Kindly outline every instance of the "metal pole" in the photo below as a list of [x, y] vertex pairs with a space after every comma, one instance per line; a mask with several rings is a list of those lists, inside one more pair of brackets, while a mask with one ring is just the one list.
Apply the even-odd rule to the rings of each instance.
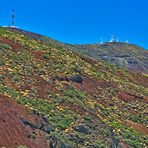
[[14, 9], [12, 9], [12, 26], [14, 26], [14, 17], [15, 17], [14, 13]]

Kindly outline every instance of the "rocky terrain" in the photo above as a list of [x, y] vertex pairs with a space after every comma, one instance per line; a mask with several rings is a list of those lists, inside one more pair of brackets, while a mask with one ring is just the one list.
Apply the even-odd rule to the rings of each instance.
[[[0, 147], [17, 148], [65, 148], [117, 148], [144, 148], [148, 147], [148, 118], [147, 114], [148, 102], [148, 74], [136, 73], [108, 63], [101, 60], [97, 60], [84, 55], [71, 48], [73, 45], [64, 44], [40, 35], [20, 30], [0, 27], [0, 32]], [[143, 54], [139, 55], [139, 51], [148, 53], [137, 48], [137, 61], [140, 56], [144, 64], [147, 57]], [[120, 43], [108, 43], [107, 46], [121, 46]], [[140, 70], [148, 71], [146, 63], [144, 67]], [[129, 48], [131, 54], [133, 49]], [[104, 45], [94, 45], [97, 47]], [[135, 70], [133, 66], [132, 70]]]

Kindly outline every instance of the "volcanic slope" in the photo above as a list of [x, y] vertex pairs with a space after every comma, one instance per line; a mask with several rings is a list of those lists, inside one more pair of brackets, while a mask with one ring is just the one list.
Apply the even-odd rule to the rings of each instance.
[[86, 57], [83, 55], [73, 52], [66, 48], [58, 46], [36, 38], [37, 35], [32, 37], [8, 28], [0, 28], [0, 132], [0, 147], [25, 147], [38, 148], [42, 147], [73, 148], [83, 147], [90, 148], [96, 148], [103, 147], [108, 148], [113, 147], [127, 147], [142, 148], [148, 146], [148, 131], [147, 124], [148, 118], [147, 114], [148, 102], [148, 76], [145, 74], [136, 74], [118, 67], [109, 64], [102, 61], [97, 61], [94, 59]]
[[83, 53], [98, 60], [102, 60], [125, 68], [132, 71], [137, 72], [142, 72], [148, 74], [148, 50], [146, 50], [136, 45], [124, 43], [118, 42], [113, 42], [111, 43], [97, 44], [83, 45], [79, 45], [75, 46], [78, 48], [72, 48], [75, 50]]
[[143, 48], [133, 44], [131, 44], [120, 42], [111, 42], [100, 44], [85, 44], [79, 45], [71, 44], [67, 44], [54, 40], [50, 38], [45, 37], [41, 35], [32, 33], [27, 31], [25, 31], [18, 29], [10, 28], [8, 29], [14, 30], [17, 32], [28, 36], [51, 44], [56, 47], [63, 47], [74, 51], [78, 53], [82, 52], [81, 53], [89, 57], [92, 57], [99, 61], [102, 60], [109, 63], [120, 66], [132, 71], [137, 72], [148, 74], [148, 50], [146, 50]]

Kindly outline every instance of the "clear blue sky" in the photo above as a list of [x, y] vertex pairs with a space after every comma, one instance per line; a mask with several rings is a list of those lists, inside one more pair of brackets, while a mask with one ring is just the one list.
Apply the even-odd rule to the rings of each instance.
[[107, 42], [111, 37], [113, 33], [117, 39], [118, 38], [124, 41], [127, 40], [131, 43], [137, 44], [144, 47], [148, 50], [148, 0], [0, 0], [0, 26], [8, 25], [11, 21], [11, 11], [13, 7], [15, 10], [15, 25], [19, 26], [20, 28], [34, 32], [40, 33], [58, 40], [69, 43], [94, 43], [99, 42], [101, 37]]

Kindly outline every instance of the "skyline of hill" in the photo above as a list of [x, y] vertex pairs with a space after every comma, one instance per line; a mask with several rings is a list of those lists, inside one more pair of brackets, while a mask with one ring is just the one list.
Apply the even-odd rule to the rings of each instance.
[[137, 45], [126, 43], [117, 42], [113, 40], [112, 42], [108, 42], [101, 44], [71, 44], [63, 43], [54, 39], [38, 34], [27, 31], [24, 31], [20, 29], [14, 28], [7, 28], [13, 31], [27, 35], [38, 40], [40, 40], [51, 44], [55, 46], [56, 47], [61, 47], [67, 48], [78, 53], [81, 53], [92, 58], [94, 58], [97, 60], [102, 60], [111, 64], [112, 64], [123, 67], [126, 69], [131, 70], [135, 72], [142, 72], [146, 74], [148, 74], [148, 51], [141, 47]]

